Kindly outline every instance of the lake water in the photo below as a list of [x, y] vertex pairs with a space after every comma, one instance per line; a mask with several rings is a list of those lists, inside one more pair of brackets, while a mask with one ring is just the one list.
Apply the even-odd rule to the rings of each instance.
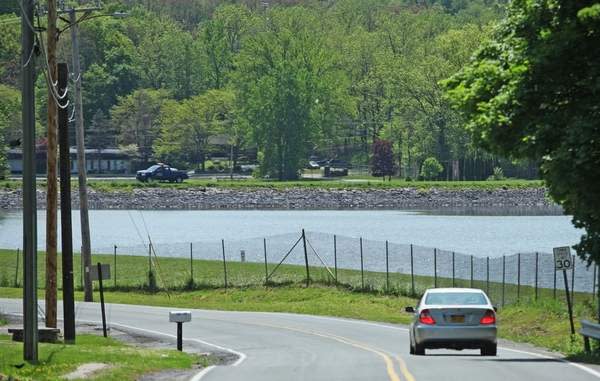
[[[93, 251], [111, 251], [112, 245], [125, 246], [146, 245], [148, 233], [156, 244], [181, 244], [192, 242], [224, 240], [228, 242], [283, 235], [298, 235], [303, 228], [309, 231], [351, 237], [362, 237], [367, 240], [382, 241], [433, 247], [475, 255], [496, 257], [519, 252], [550, 252], [554, 246], [572, 245], [578, 242], [581, 232], [573, 227], [568, 216], [549, 215], [543, 210], [496, 209], [492, 212], [484, 210], [463, 210], [437, 211], [235, 211], [167, 211], [91, 210], [90, 215]], [[22, 216], [20, 211], [0, 212], [0, 248], [16, 248], [22, 246]], [[38, 211], [38, 247], [42, 250], [45, 246], [45, 211]], [[80, 247], [79, 211], [73, 211], [74, 248]]]

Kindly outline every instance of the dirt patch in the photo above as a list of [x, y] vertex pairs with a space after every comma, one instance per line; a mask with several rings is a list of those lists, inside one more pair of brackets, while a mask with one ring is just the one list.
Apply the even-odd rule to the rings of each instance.
[[110, 368], [111, 366], [107, 364], [101, 363], [86, 363], [88, 364], [83, 364], [79, 366], [76, 370], [62, 377], [67, 380], [82, 379], [86, 379], [92, 377], [99, 372]]

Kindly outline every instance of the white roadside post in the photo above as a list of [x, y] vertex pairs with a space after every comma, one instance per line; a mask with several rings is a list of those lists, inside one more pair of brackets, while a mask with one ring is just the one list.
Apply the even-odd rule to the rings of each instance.
[[169, 321], [177, 323], [177, 350], [182, 352], [182, 323], [191, 321], [191, 311], [171, 311], [169, 314]]
[[554, 259], [555, 265], [555, 271], [562, 271], [565, 285], [566, 298], [570, 322], [571, 334], [574, 335], [575, 331], [573, 319], [573, 315], [571, 302], [568, 284], [567, 274], [567, 270], [569, 270], [573, 267], [573, 263], [571, 254], [570, 247], [557, 247], [553, 248]]

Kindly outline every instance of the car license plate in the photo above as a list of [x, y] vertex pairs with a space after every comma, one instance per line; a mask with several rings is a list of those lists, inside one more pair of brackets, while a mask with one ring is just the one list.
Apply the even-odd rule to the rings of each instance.
[[463, 315], [451, 315], [450, 320], [453, 323], [464, 323], [465, 321], [465, 316]]

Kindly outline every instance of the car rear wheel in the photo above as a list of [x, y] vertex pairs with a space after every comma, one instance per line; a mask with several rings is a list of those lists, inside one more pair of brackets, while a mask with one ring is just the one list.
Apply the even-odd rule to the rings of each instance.
[[495, 344], [488, 344], [484, 345], [481, 349], [481, 356], [496, 356], [497, 354], [497, 344], [493, 343]]

